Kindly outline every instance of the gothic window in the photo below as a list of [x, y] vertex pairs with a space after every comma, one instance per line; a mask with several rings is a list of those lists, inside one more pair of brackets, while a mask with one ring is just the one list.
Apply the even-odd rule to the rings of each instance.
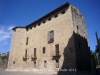
[[48, 32], [48, 43], [53, 43], [54, 39], [54, 30], [52, 30]]

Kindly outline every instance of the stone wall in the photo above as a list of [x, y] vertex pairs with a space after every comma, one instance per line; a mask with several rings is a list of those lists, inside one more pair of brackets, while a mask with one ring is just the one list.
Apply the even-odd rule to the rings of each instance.
[[23, 59], [22, 61], [25, 49], [26, 36], [25, 32], [27, 31], [24, 29], [18, 28], [20, 29], [16, 29], [16, 31], [13, 31], [11, 44], [9, 57], [8, 68], [18, 68], [20, 64], [21, 66], [23, 63]]
[[[44, 19], [40, 22], [30, 27], [29, 29], [29, 26], [27, 31], [27, 28], [15, 28], [17, 29], [13, 31], [11, 46], [10, 52], [8, 65], [8, 69], [50, 69], [54, 70], [59, 75], [58, 69], [67, 69], [71, 68], [76, 69], [78, 66], [78, 61], [80, 61], [80, 59], [87, 60], [85, 61], [89, 60], [89, 54], [87, 38], [87, 33], [84, 19], [80, 14], [79, 10], [73, 8], [75, 7], [71, 5], [67, 6], [65, 6], [67, 7], [62, 9], [58, 12], [56, 12], [48, 17]], [[53, 43], [48, 43], [48, 32], [52, 30], [54, 30], [54, 39]], [[85, 41], [81, 43], [83, 43], [83, 48], [84, 46], [86, 47], [81, 50], [84, 51], [80, 53], [79, 50], [77, 41], [80, 37], [81, 39], [79, 40]], [[55, 59], [53, 60], [54, 57], [58, 57], [59, 56], [54, 56], [55, 52], [55, 45], [56, 45], [59, 44], [59, 52], [60, 56], [59, 59]], [[32, 61], [31, 56], [34, 55], [34, 48], [36, 48], [36, 59]], [[23, 60], [23, 58], [25, 55], [26, 49], [27, 51], [27, 55], [28, 57], [26, 61]], [[59, 68], [56, 68], [56, 60], [59, 60]], [[44, 61], [48, 62], [47, 63], [47, 67], [45, 68], [44, 65]], [[44, 54], [43, 52], [43, 48], [44, 46], [46, 50]], [[34, 61], [36, 64], [36, 68], [34, 68]], [[27, 39], [28, 37], [28, 43], [26, 46]], [[77, 31], [77, 27], [78, 29], [79, 27], [79, 31]], [[65, 11], [65, 13], [63, 12], [62, 14], [62, 11]], [[87, 57], [85, 55], [86, 53]], [[85, 62], [86, 64], [88, 63], [86, 62]], [[78, 27], [77, 26], [78, 24]]]
[[[8, 68], [19, 68], [17, 67], [26, 68], [30, 68], [30, 69], [34, 67], [34, 61], [31, 61], [31, 55], [34, 54], [34, 48], [36, 48], [37, 55], [36, 66], [37, 64], [36, 68], [39, 69], [43, 69], [44, 67], [44, 61], [47, 61], [47, 69], [51, 69], [50, 68], [55, 70], [55, 72], [58, 68], [56, 68], [56, 61], [54, 60], [52, 60], [53, 55], [55, 51], [55, 45], [58, 44], [59, 44], [59, 51], [61, 56], [59, 60], [59, 67], [60, 69], [64, 63], [65, 65], [65, 67], [72, 67], [74, 66], [75, 68], [75, 52], [73, 33], [72, 14], [71, 16], [71, 7], [69, 7], [71, 6], [67, 7], [56, 13], [50, 16], [51, 18], [51, 20], [45, 19], [45, 23], [41, 23], [41, 25], [40, 26], [36, 25], [36, 27], [28, 30], [29, 31], [25, 31], [25, 29], [17, 28], [16, 31], [13, 31], [12, 41], [11, 45], [10, 56], [9, 61]], [[49, 30], [54, 30], [54, 42], [49, 44], [48, 43], [48, 39], [47, 41], [48, 35], [47, 36], [48, 32], [49, 31], [51, 31]], [[25, 50], [27, 50], [27, 55], [28, 53], [29, 59], [27, 61], [23, 61], [23, 59], [22, 59], [25, 54]], [[67, 52], [67, 57], [70, 57], [69, 61], [65, 61], [69, 64], [67, 66], [66, 63], [63, 62], [66, 56], [64, 56]], [[43, 52], [43, 47], [47, 48], [46, 49], [46, 53], [44, 55]], [[26, 41], [27, 37], [29, 38], [28, 41], [28, 45], [26, 45]], [[68, 51], [70, 47], [72, 50], [73, 48], [73, 52]], [[60, 12], [62, 11], [64, 10], [66, 12], [63, 14]], [[71, 38], [71, 39], [70, 43], [68, 43], [70, 38]], [[57, 17], [53, 16], [56, 15], [57, 15]], [[13, 63], [14, 61], [15, 63], [15, 64]], [[72, 55], [69, 54], [71, 53]]]
[[90, 59], [90, 50], [88, 40], [87, 32], [85, 20], [83, 16], [79, 10], [79, 9], [73, 6], [72, 7], [72, 17], [74, 29], [74, 33], [75, 45], [76, 49], [75, 47], [76, 52], [75, 50], [76, 53], [77, 69], [82, 71], [82, 70], [86, 71], [84, 70], [89, 71], [90, 71], [91, 66]]

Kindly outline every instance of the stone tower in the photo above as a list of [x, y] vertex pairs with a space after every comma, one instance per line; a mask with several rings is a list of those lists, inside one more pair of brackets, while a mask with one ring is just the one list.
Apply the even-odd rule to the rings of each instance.
[[65, 3], [65, 4], [61, 6], [49, 13], [39, 19], [24, 27], [16, 27], [12, 29], [13, 31], [11, 44], [10, 51], [8, 66], [8, 69], [46, 69], [50, 69], [56, 72], [57, 73], [59, 73], [58, 69], [65, 69], [69, 70], [71, 68], [78, 72], [85, 71], [89, 71], [91, 70], [90, 57], [90, 53], [88, 41], [86, 26], [85, 21], [83, 16], [80, 12], [78, 8], [74, 6], [69, 3]]

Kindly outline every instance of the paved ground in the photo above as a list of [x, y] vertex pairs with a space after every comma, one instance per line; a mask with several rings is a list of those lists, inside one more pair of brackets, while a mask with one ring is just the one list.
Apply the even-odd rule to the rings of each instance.
[[0, 75], [54, 75], [52, 74], [42, 73], [38, 73], [28, 72], [24, 72], [16, 71], [18, 72], [14, 71], [0, 71]]

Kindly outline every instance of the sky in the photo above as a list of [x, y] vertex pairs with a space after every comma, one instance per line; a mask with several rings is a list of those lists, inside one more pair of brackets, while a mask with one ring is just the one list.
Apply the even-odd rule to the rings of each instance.
[[78, 7], [85, 19], [86, 23], [86, 24], [88, 35], [90, 45], [90, 49], [94, 51], [95, 49], [96, 43], [97, 45], [95, 33], [97, 31], [99, 38], [100, 36], [100, 0], [0, 0], [0, 53], [2, 53], [6, 52], [10, 50], [10, 47], [12, 35], [12, 28], [16, 26], [25, 26], [31, 23], [40, 18], [46, 14], [50, 12], [60, 6], [67, 2], [68, 2], [77, 7]]

